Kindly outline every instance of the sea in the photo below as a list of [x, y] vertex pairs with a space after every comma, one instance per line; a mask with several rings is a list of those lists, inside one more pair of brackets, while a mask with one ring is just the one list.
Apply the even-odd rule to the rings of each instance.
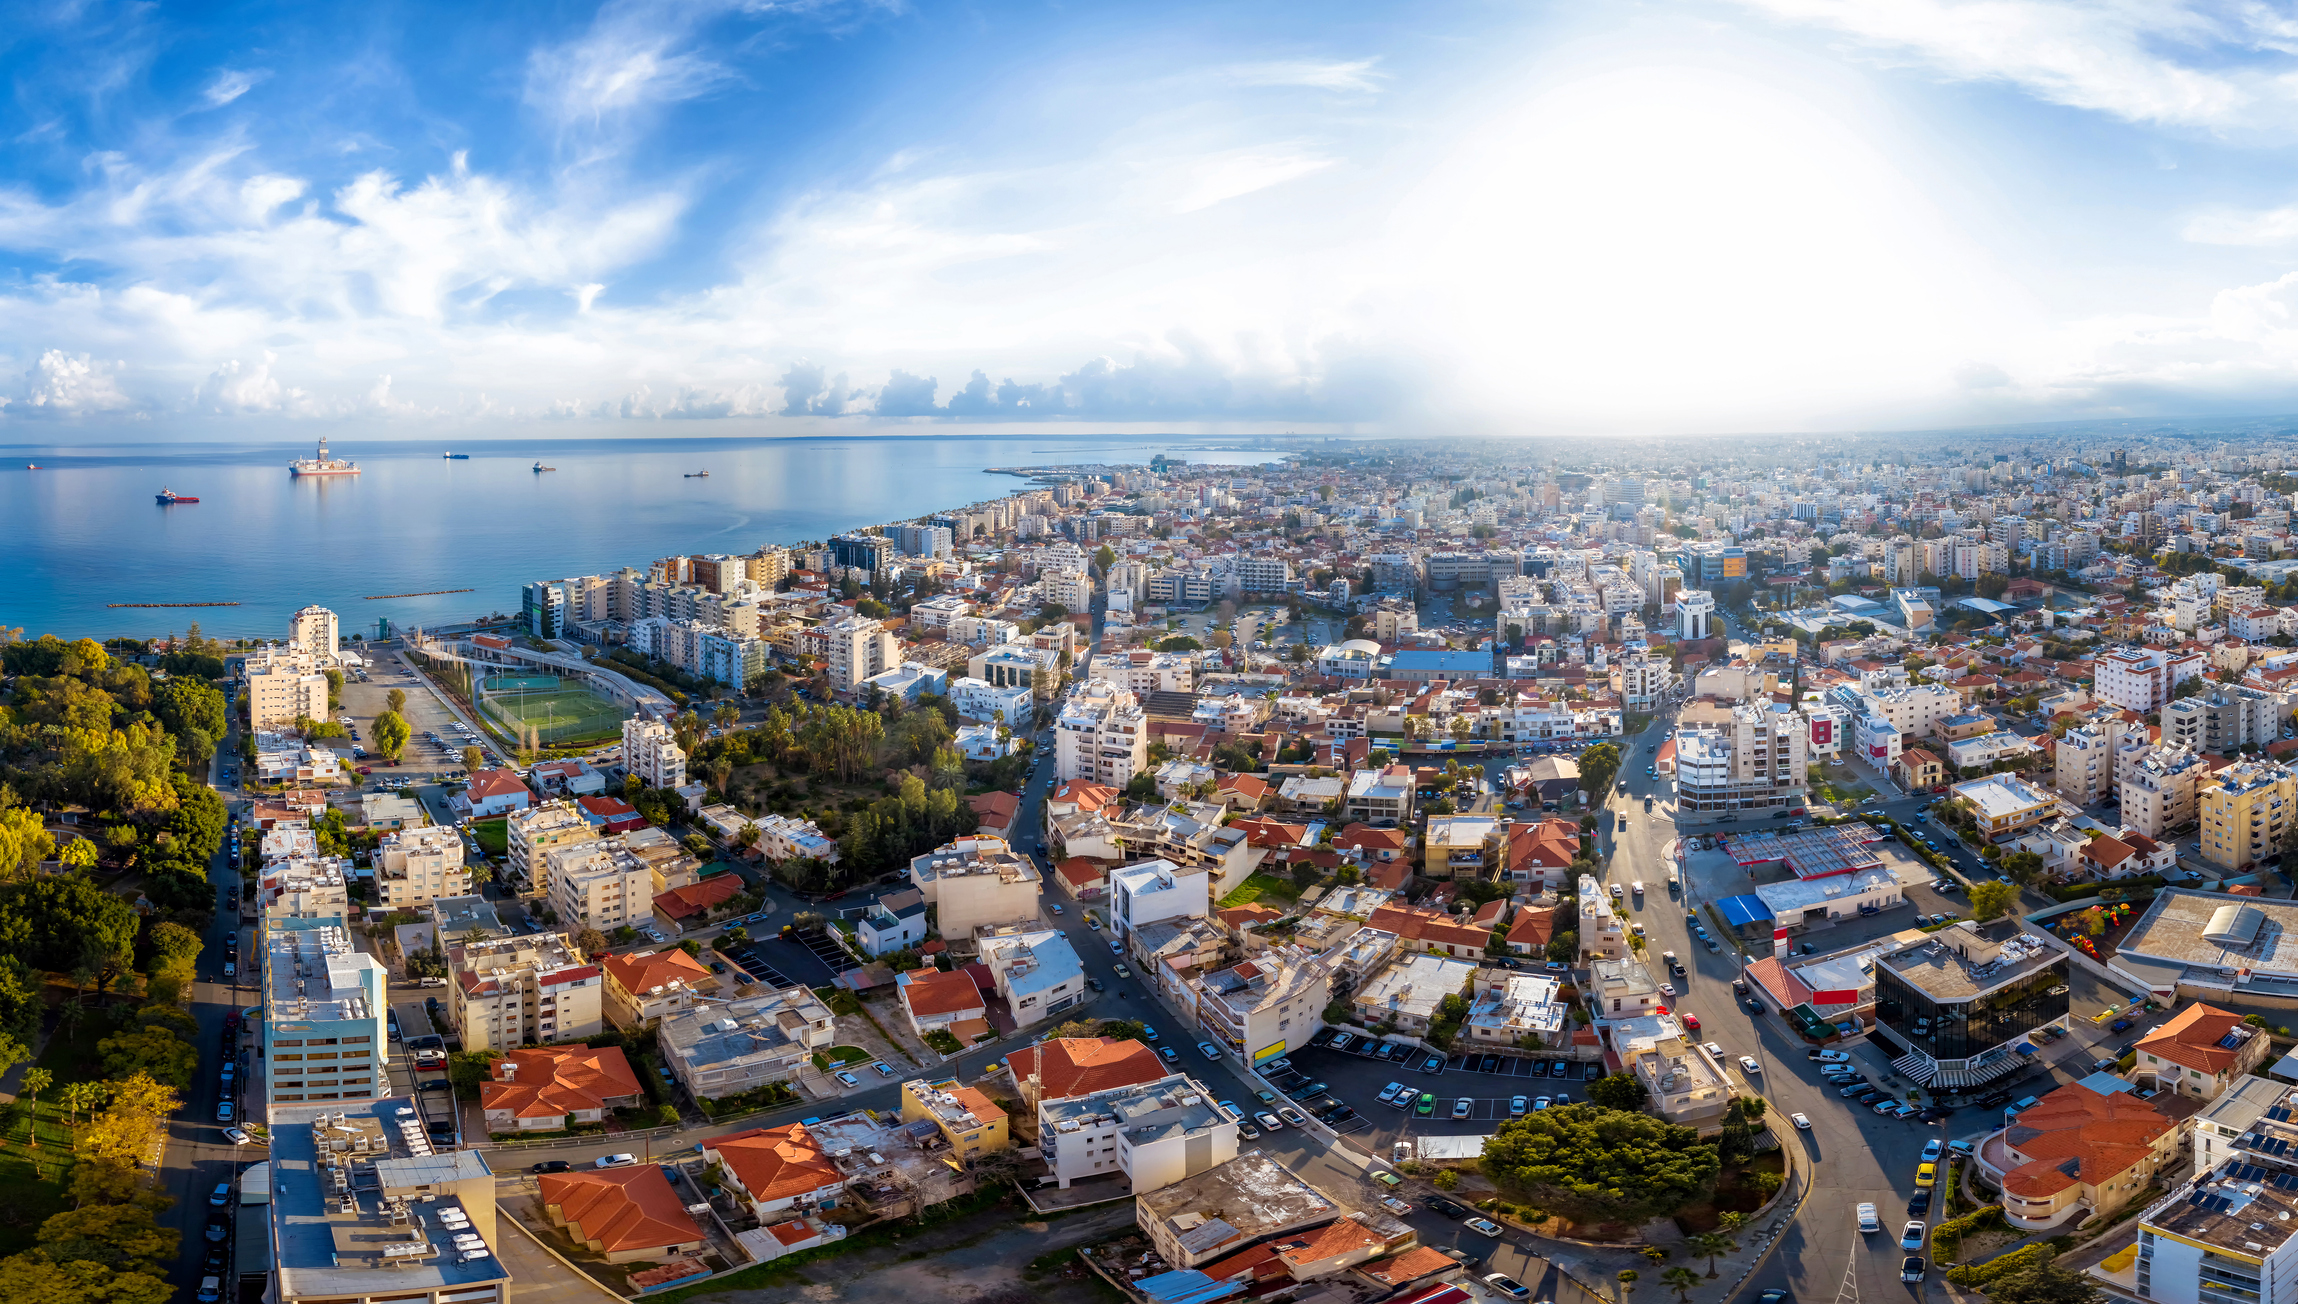
[[[287, 463], [313, 449], [276, 443], [73, 446], [0, 445], [0, 626], [67, 637], [161, 637], [198, 624], [208, 637], [284, 637], [291, 612], [314, 603], [335, 610], [345, 635], [455, 623], [519, 609], [523, 583], [639, 566], [673, 554], [745, 553], [765, 544], [788, 544], [1008, 495], [1031, 483], [988, 468], [1147, 463], [1159, 453], [1197, 463], [1253, 465], [1279, 460], [1283, 452], [1216, 440], [955, 435], [943, 437], [680, 438], [463, 442], [331, 442], [330, 455], [358, 463], [359, 476], [291, 478]], [[162, 489], [199, 498], [198, 503], [157, 504]], [[231, 603], [217, 606], [132, 607], [135, 603]]]

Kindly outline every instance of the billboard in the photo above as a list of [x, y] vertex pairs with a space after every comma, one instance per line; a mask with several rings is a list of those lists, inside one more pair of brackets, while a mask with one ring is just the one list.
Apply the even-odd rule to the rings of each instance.
[[1282, 1055], [1286, 1052], [1288, 1044], [1287, 1040], [1281, 1039], [1279, 1041], [1257, 1051], [1253, 1054], [1253, 1062], [1257, 1065]]

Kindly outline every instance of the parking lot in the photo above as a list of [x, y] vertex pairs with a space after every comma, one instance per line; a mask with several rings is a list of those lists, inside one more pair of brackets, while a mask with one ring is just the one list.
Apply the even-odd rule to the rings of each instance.
[[[1362, 1135], [1357, 1143], [1379, 1153], [1414, 1134], [1441, 1135], [1482, 1134], [1516, 1113], [1537, 1112], [1544, 1097], [1552, 1104], [1586, 1100], [1587, 1065], [1519, 1054], [1437, 1055], [1408, 1043], [1353, 1039], [1350, 1048], [1334, 1050], [1329, 1032], [1308, 1045], [1262, 1068], [1284, 1102], [1321, 1118], [1343, 1135]], [[1402, 1088], [1402, 1101], [1380, 1099], [1391, 1085]], [[1431, 1097], [1427, 1115], [1419, 1112], [1423, 1093]], [[1566, 1069], [1560, 1077], [1554, 1070], [1559, 1063]]]

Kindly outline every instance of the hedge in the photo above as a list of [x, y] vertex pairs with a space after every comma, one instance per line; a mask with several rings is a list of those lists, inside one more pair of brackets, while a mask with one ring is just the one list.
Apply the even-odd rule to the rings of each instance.
[[2097, 895], [2110, 887], [2129, 893], [2144, 889], [2156, 889], [2166, 885], [2168, 880], [2159, 875], [2145, 875], [2124, 879], [2055, 886], [2048, 889], [2052, 896], [2062, 902], [2070, 902]]
[[2059, 1252], [2048, 1243], [2037, 1243], [1981, 1263], [1954, 1267], [1946, 1274], [1949, 1281], [1960, 1286], [1980, 1289], [2002, 1278], [2051, 1261]]
[[2008, 1226], [2001, 1205], [1987, 1205], [1968, 1214], [1941, 1222], [1932, 1232], [1934, 1247], [1958, 1248], [1962, 1237], [1977, 1231]]

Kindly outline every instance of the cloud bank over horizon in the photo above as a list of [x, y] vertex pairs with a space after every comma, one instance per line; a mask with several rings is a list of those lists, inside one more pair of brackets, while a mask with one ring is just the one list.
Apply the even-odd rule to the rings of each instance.
[[99, 0], [19, 15], [0, 127], [0, 439], [327, 425], [703, 423], [753, 430], [1119, 425], [1412, 434], [1672, 433], [1877, 428], [2298, 410], [2298, 190], [2280, 180], [2297, 145], [2298, 28], [2260, 7], [2173, 0], [2137, 8], [2050, 0], [1651, 0], [1623, 6], [1190, 5], [1131, 15], [990, 4], [958, 14], [871, 0], [614, 0], [591, 9], [257, 4], [241, 26], [197, 26], [151, 6]]

